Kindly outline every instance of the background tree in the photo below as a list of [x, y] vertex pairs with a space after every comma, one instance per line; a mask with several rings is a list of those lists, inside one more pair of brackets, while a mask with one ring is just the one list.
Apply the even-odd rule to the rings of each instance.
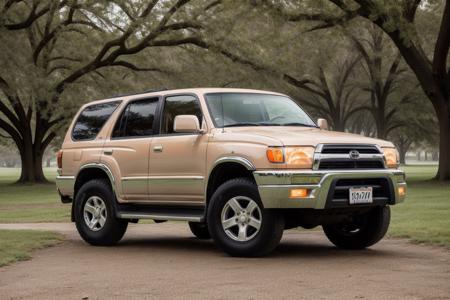
[[300, 102], [307, 107], [309, 107], [319, 115], [327, 119], [332, 129], [339, 131], [344, 131], [347, 127], [349, 119], [356, 113], [364, 109], [358, 99], [362, 97], [359, 87], [353, 82], [355, 79], [355, 70], [358, 66], [361, 58], [359, 55], [355, 54], [350, 51], [343, 60], [333, 64], [334, 69], [327, 72], [322, 66], [318, 66], [318, 73], [317, 77], [307, 76], [301, 79], [297, 79], [288, 74], [282, 74], [285, 81], [306, 93], [306, 96], [300, 98]]
[[[1, 68], [0, 73], [0, 128], [12, 138], [20, 153], [22, 164], [20, 182], [41, 182], [45, 180], [42, 168], [42, 159], [45, 150], [57, 135], [58, 128], [64, 126], [81, 100], [75, 98], [95, 94], [100, 81], [106, 83], [113, 77], [124, 76], [124, 70], [164, 73], [161, 65], [148, 60], [147, 64], [138, 64], [133, 61], [133, 56], [145, 50], [191, 44], [192, 40], [197, 40], [202, 27], [201, 23], [214, 8], [215, 2], [182, 0], [164, 1], [80, 1], [74, 0], [40, 1], [29, 0], [17, 1], [2, 1], [0, 21], [3, 25], [0, 29]], [[121, 80], [114, 80], [115, 85]], [[121, 73], [116, 72], [120, 67]]]
[[262, 0], [264, 5], [277, 14], [281, 14], [289, 21], [294, 22], [315, 21], [314, 29], [321, 29], [345, 23], [357, 17], [361, 17], [376, 25], [388, 35], [399, 50], [402, 57], [409, 66], [416, 76], [423, 90], [432, 104], [436, 113], [439, 122], [440, 136], [439, 140], [440, 144], [439, 168], [437, 178], [441, 180], [450, 180], [450, 70], [448, 66], [448, 57], [450, 45], [450, 0], [445, 1], [438, 25], [436, 42], [433, 49], [428, 54], [426, 51], [429, 41], [424, 41], [420, 33], [421, 28], [416, 26], [415, 22], [418, 14], [423, 13], [435, 14], [435, 7], [441, 5], [443, 1], [404, 0], [400, 1], [362, 0], [338, 0], [318, 1], [314, 9], [305, 10], [304, 5], [310, 1], [283, 1], [280, 7], [280, 1]]

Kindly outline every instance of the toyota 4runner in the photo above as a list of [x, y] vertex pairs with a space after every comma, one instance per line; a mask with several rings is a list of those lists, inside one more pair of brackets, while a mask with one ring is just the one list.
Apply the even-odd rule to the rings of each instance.
[[391, 142], [345, 133], [328, 131], [326, 121], [320, 118], [317, 125], [290, 97], [277, 93], [253, 90], [208, 88], [202, 89], [167, 90], [117, 97], [89, 103], [82, 107], [69, 128], [57, 157], [58, 165], [57, 188], [63, 203], [72, 203], [72, 218], [82, 238], [90, 244], [102, 246], [115, 244], [123, 237], [129, 222], [135, 223], [142, 219], [152, 219], [157, 223], [169, 220], [188, 221], [192, 234], [202, 239], [212, 238], [221, 249], [233, 256], [259, 256], [269, 253], [278, 245], [284, 230], [297, 227], [312, 228], [320, 225], [330, 241], [338, 247], [349, 249], [361, 249], [377, 243], [386, 233], [390, 220], [390, 206], [403, 201], [406, 193], [405, 174], [399, 169], [398, 152]]

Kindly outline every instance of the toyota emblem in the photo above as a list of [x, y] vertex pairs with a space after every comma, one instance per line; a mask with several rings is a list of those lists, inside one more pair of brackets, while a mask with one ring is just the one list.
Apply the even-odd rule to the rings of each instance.
[[349, 153], [350, 158], [353, 159], [358, 159], [360, 155], [360, 153], [356, 150], [351, 150]]

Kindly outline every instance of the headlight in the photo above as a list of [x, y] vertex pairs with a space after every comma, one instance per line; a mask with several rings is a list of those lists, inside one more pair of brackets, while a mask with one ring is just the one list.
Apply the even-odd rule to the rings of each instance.
[[297, 168], [307, 169], [311, 169], [313, 165], [314, 147], [269, 147], [266, 152], [268, 160], [273, 163], [285, 163], [288, 167]]
[[390, 168], [398, 168], [399, 164], [399, 153], [396, 148], [382, 148], [387, 167]]

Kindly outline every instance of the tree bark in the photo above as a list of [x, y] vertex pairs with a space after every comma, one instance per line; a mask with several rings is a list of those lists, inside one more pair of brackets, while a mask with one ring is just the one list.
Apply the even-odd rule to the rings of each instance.
[[399, 151], [400, 157], [400, 164], [401, 164], [405, 165], [406, 163], [406, 151], [402, 150], [404, 151]]
[[[442, 181], [450, 179], [450, 104], [449, 103], [445, 109], [444, 107], [440, 114], [442, 116], [439, 118], [440, 132], [440, 136], [439, 157], [439, 167], [438, 172], [436, 178]], [[447, 98], [447, 104], [450, 101]]]
[[24, 149], [24, 151], [20, 153], [22, 163], [21, 170], [21, 175], [17, 183], [43, 183], [48, 182], [44, 175], [42, 167], [43, 157], [41, 153], [39, 153], [43, 151], [35, 151], [33, 145], [32, 147], [28, 147]]
[[25, 148], [23, 152], [20, 153], [22, 163], [21, 170], [21, 175], [17, 183], [44, 183], [48, 182], [44, 175], [42, 166], [42, 162], [43, 156], [38, 152], [42, 151], [34, 151], [33, 147]]

